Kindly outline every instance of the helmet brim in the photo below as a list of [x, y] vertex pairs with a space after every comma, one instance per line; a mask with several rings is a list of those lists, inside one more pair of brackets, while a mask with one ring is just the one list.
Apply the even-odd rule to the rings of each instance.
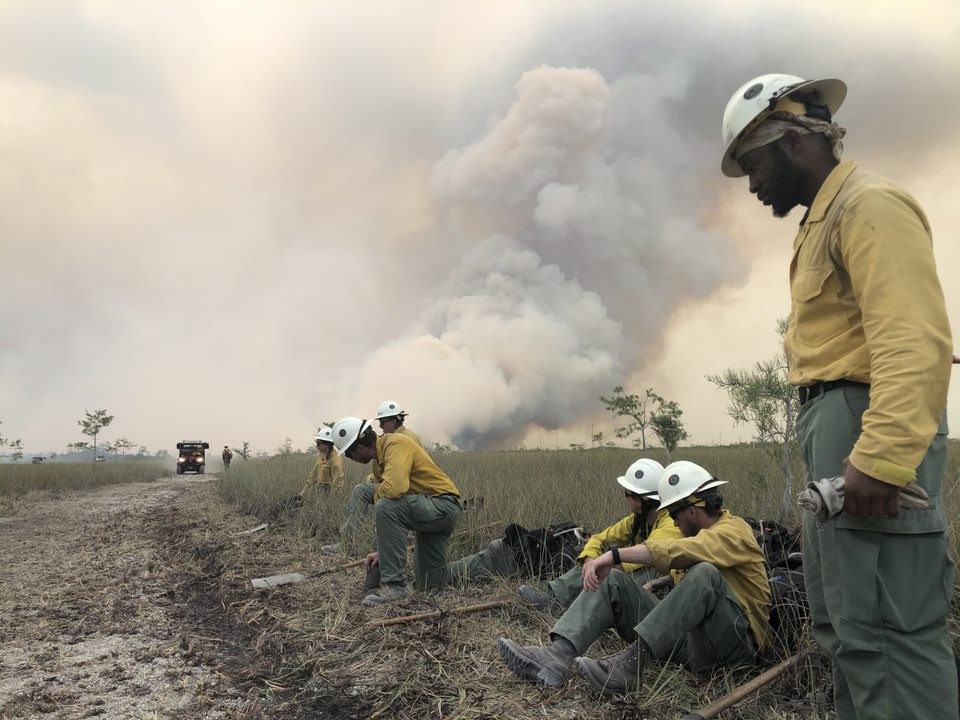
[[682, 497], [676, 497], [669, 501], [661, 503], [657, 510], [665, 509], [698, 493], [727, 483], [729, 481], [713, 479], [705, 483], [694, 491]]
[[[843, 80], [829, 78], [803, 82], [791, 87], [784, 95], [788, 97], [799, 92], [818, 92], [830, 112], [831, 116], [835, 114], [845, 99], [847, 92], [847, 87]], [[721, 166], [721, 170], [725, 176], [733, 178], [746, 176], [734, 156], [733, 152], [743, 137], [771, 113], [767, 111], [761, 113], [734, 138], [725, 150]]]
[[630, 485], [626, 476], [621, 476], [617, 478], [618, 484], [632, 493], [644, 498], [659, 502], [659, 495], [655, 492], [640, 492]]
[[333, 443], [338, 455], [344, 455], [357, 441], [364, 433], [367, 428], [371, 427], [369, 421], [363, 419], [356, 434], [342, 449], [337, 446], [335, 442]]

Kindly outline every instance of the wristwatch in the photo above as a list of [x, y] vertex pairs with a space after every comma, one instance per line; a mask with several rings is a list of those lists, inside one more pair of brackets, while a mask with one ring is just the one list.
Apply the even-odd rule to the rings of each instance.
[[619, 548], [614, 546], [611, 550], [612, 557], [614, 566], [620, 566], [621, 562]]

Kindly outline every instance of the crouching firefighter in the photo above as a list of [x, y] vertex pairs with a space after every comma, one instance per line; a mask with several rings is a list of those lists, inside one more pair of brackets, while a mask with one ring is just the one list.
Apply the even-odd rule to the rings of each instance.
[[448, 542], [461, 513], [459, 492], [453, 482], [434, 462], [421, 446], [406, 436], [396, 433], [385, 434], [378, 437], [368, 422], [355, 417], [346, 417], [335, 423], [332, 433], [337, 452], [361, 464], [376, 462], [382, 478], [374, 499], [374, 512], [377, 550], [367, 556], [366, 568], [379, 567], [381, 591], [366, 596], [363, 603], [369, 606], [395, 601], [406, 597], [406, 531], [415, 532], [414, 557], [414, 582], [417, 589], [432, 589], [444, 585]]

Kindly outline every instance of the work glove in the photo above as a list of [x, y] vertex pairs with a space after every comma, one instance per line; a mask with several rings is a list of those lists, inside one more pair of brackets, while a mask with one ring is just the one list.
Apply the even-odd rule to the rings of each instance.
[[[837, 476], [809, 482], [806, 489], [800, 492], [797, 497], [798, 506], [802, 509], [814, 513], [819, 524], [842, 513], [844, 501], [844, 476]], [[929, 508], [929, 496], [925, 489], [914, 483], [900, 490], [900, 507], [905, 510]]]

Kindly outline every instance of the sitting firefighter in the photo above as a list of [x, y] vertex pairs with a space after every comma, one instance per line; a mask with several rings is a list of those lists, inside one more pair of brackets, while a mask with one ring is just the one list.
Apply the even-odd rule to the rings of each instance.
[[[583, 565], [583, 591], [551, 631], [552, 644], [548, 647], [520, 646], [502, 637], [497, 644], [507, 666], [522, 679], [549, 687], [564, 684], [575, 666], [593, 689], [604, 695], [618, 695], [636, 690], [649, 660], [674, 660], [699, 673], [720, 665], [753, 664], [768, 647], [770, 594], [763, 554], [748, 523], [722, 508], [723, 498], [715, 488], [724, 483], [696, 464], [681, 460], [666, 467], [659, 482], [660, 510], [667, 509], [684, 537], [648, 539], [645, 543], [626, 548], [614, 548]], [[651, 564], [661, 573], [682, 569], [683, 577], [662, 601], [650, 592], [625, 579], [625, 574], [616, 569], [625, 562]], [[582, 655], [609, 626], [631, 644], [618, 654], [598, 661]]]
[[[681, 535], [666, 509], [659, 510], [658, 482], [664, 467], [655, 460], [642, 458], [631, 464], [624, 475], [617, 478], [618, 485], [622, 487], [630, 513], [619, 521], [600, 532], [592, 535], [577, 558], [577, 564], [567, 572], [549, 582], [547, 591], [540, 591], [528, 585], [521, 585], [517, 592], [523, 599], [543, 612], [562, 611], [570, 606], [583, 590], [582, 570], [585, 563], [598, 557], [611, 547], [628, 546], [641, 543], [650, 538], [677, 538]], [[657, 570], [651, 565], [625, 563], [621, 569], [638, 587], [654, 579]]]

